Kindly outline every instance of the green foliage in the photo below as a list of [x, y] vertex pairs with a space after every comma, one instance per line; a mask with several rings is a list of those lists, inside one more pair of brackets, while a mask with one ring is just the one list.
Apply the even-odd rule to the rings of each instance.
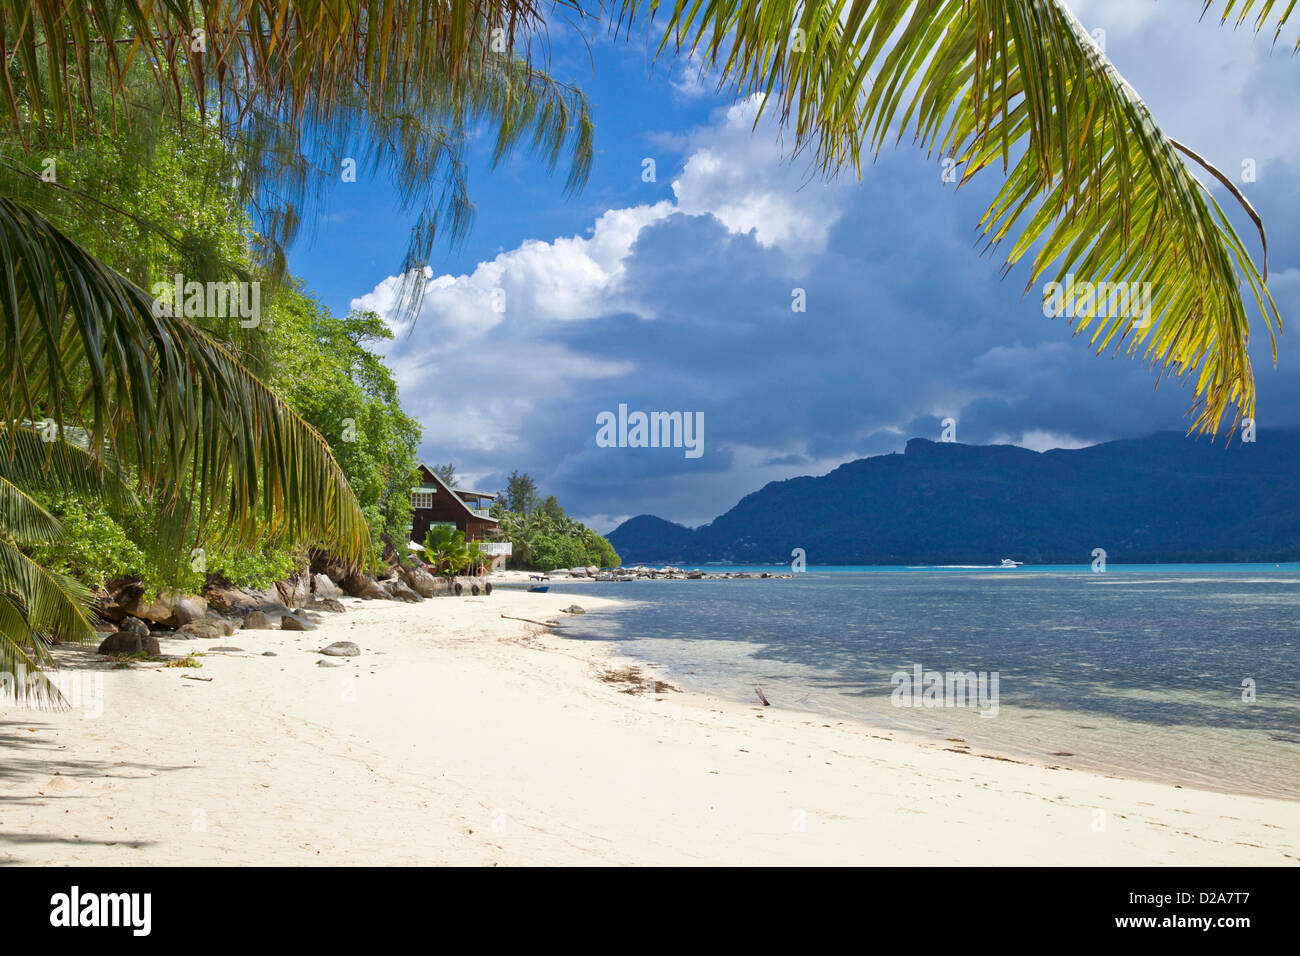
[[273, 349], [271, 383], [305, 419], [325, 437], [363, 510], [375, 547], [381, 534], [388, 533], [403, 555], [411, 523], [410, 495], [416, 483], [416, 451], [422, 434], [419, 424], [402, 410], [394, 374], [368, 346], [393, 338], [391, 330], [375, 312], [353, 311], [340, 320], [296, 283], [283, 287], [268, 312], [266, 333]]
[[512, 542], [513, 553], [509, 561], [510, 568], [549, 571], [557, 568], [582, 566], [615, 567], [621, 563], [618, 554], [605, 538], [590, 528], [566, 516], [555, 497], [551, 496], [529, 514], [505, 509], [493, 513], [499, 520], [498, 533]]
[[429, 528], [424, 541], [426, 560], [434, 569], [435, 573], [451, 578], [467, 569], [471, 560], [471, 554], [466, 544], [464, 532], [444, 524], [436, 524]]
[[513, 470], [508, 480], [507, 489], [498, 496], [500, 500], [505, 501], [507, 509], [522, 515], [530, 515], [537, 506], [537, 496], [535, 480], [527, 474]]

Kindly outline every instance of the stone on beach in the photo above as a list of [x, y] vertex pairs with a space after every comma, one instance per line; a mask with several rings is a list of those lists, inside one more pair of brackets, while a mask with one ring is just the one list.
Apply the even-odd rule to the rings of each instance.
[[196, 621], [184, 625], [177, 630], [177, 634], [195, 638], [208, 639], [215, 639], [226, 636], [221, 629], [212, 622], [202, 621]]
[[332, 657], [344, 657], [359, 656], [361, 652], [355, 643], [348, 641], [339, 641], [331, 644], [319, 651], [320, 654]]
[[294, 615], [286, 615], [281, 618], [280, 626], [281, 630], [304, 631], [316, 629], [316, 624], [302, 617]]
[[243, 623], [243, 629], [272, 629], [272, 624], [270, 619], [266, 613], [260, 610], [253, 610], [248, 614]]
[[146, 654], [150, 656], [159, 656], [161, 652], [157, 639], [145, 629], [143, 635], [136, 629], [129, 628], [108, 636], [98, 647], [98, 654]]

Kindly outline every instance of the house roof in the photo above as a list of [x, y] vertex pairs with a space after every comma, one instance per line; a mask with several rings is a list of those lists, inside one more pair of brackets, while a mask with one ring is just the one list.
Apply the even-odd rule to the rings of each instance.
[[[499, 523], [498, 519], [482, 514], [476, 513], [460, 495], [461, 489], [455, 489], [451, 487], [431, 468], [426, 464], [422, 462], [418, 466], [441, 490], [445, 491], [452, 500], [465, 511], [468, 518], [477, 521], [489, 522], [495, 524]], [[484, 497], [496, 497], [484, 495]]]

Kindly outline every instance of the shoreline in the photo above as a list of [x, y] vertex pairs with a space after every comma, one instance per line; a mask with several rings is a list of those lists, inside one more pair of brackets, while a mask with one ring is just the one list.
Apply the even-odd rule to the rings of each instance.
[[[572, 638], [499, 615], [575, 622], [559, 610], [576, 602], [595, 614], [619, 601], [557, 591], [539, 595], [503, 588], [486, 597], [437, 598], [414, 604], [352, 600], [313, 631], [244, 631], [216, 640], [162, 640], [164, 655], [203, 654], [200, 669], [145, 664], [117, 671], [89, 646], [56, 648], [66, 672], [103, 679], [103, 714], [97, 718], [0, 708], [0, 732], [14, 753], [0, 773], [0, 863], [57, 865], [420, 864], [505, 865], [550, 864], [1212, 864], [1293, 865], [1300, 860], [1300, 804], [1019, 762], [977, 748], [968, 753], [853, 720], [663, 688], [644, 693], [654, 669], [601, 641]], [[361, 657], [327, 659], [314, 651], [339, 639], [357, 642]]]

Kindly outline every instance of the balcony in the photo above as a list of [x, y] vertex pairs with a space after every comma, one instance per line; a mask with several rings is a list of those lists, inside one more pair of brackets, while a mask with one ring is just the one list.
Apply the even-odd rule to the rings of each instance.
[[512, 542], [479, 542], [479, 545], [484, 554], [490, 557], [508, 556], [512, 555]]

